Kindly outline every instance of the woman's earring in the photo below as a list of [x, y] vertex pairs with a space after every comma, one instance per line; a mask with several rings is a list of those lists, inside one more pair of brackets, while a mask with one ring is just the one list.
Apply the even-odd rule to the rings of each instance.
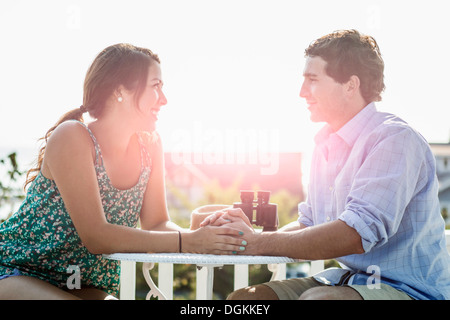
[[118, 102], [122, 102], [123, 100], [122, 96], [119, 96], [117, 99]]

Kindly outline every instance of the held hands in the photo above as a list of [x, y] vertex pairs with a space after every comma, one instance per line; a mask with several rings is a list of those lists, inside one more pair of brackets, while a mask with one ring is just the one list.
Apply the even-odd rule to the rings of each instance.
[[226, 240], [233, 242], [235, 246], [229, 245], [225, 247], [229, 252], [222, 252], [219, 254], [241, 254], [245, 253], [248, 243], [248, 239], [254, 232], [253, 228], [248, 219], [241, 209], [235, 209], [229, 208], [217, 211], [206, 218], [200, 224], [200, 228], [196, 231], [209, 230], [217, 234], [224, 234], [233, 236], [233, 238]]
[[201, 222], [200, 227], [207, 226], [205, 225], [221, 226], [228, 223], [245, 223], [247, 227], [251, 229], [253, 233], [253, 228], [248, 218], [240, 208], [230, 208], [226, 209], [220, 210], [210, 215]]

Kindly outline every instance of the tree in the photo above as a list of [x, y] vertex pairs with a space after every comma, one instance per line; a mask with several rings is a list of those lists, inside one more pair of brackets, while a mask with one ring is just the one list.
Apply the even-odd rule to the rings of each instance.
[[[7, 217], [12, 214], [13, 209], [15, 204], [23, 200], [25, 196], [23, 190], [18, 186], [19, 178], [22, 176], [23, 172], [19, 170], [16, 152], [12, 152], [5, 157], [7, 158], [0, 158], [0, 178], [1, 176], [0, 185], [0, 208], [4, 209], [8, 204], [10, 207]], [[0, 216], [0, 222], [5, 221]]]

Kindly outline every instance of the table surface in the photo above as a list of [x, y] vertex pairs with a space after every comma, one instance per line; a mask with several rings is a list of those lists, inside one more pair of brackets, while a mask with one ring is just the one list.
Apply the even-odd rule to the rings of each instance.
[[113, 254], [104, 254], [103, 257], [114, 260], [143, 262], [164, 263], [187, 264], [218, 265], [237, 264], [269, 264], [286, 263], [301, 262], [301, 260], [289, 258], [290, 257], [274, 256], [260, 256], [238, 255], [223, 255], [203, 254], [181, 253], [115, 253]]

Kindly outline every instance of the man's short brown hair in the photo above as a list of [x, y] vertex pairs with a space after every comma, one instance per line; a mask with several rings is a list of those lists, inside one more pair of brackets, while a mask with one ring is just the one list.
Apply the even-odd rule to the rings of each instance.
[[361, 34], [356, 30], [343, 30], [333, 32], [314, 41], [305, 51], [305, 57], [314, 57], [318, 56], [327, 62], [326, 73], [336, 81], [340, 83], [345, 83], [354, 75], [358, 76], [360, 83], [361, 94], [368, 104], [373, 101], [381, 101], [381, 93], [385, 90], [384, 77], [384, 63], [377, 43], [373, 37]]

